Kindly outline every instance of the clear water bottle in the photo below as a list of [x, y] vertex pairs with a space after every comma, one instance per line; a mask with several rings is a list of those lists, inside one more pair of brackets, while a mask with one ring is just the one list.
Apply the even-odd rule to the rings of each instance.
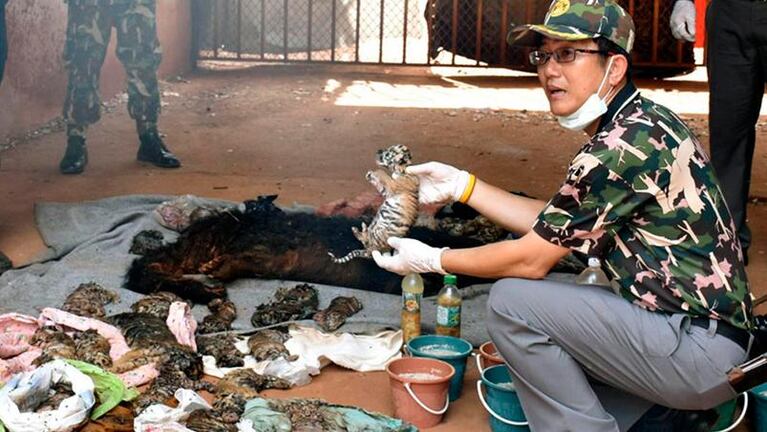
[[595, 257], [589, 257], [588, 262], [588, 267], [579, 274], [576, 279], [576, 284], [593, 285], [609, 287], [611, 286], [610, 280], [602, 269], [600, 260]]

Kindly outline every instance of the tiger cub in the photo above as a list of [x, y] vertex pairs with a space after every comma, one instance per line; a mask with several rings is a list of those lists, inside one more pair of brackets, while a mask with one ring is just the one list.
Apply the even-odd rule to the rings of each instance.
[[409, 149], [405, 145], [398, 144], [385, 149], [377, 150], [376, 164], [389, 170], [378, 169], [367, 173], [366, 178], [378, 191], [383, 196], [384, 201], [368, 227], [364, 222], [359, 230], [353, 226], [352, 231], [354, 235], [362, 244], [364, 248], [355, 250], [340, 258], [335, 257], [332, 253], [328, 252], [333, 262], [339, 264], [346, 263], [355, 258], [372, 258], [372, 251], [388, 252], [392, 249], [387, 242], [388, 238], [393, 236], [400, 237], [405, 236], [418, 217], [418, 193], [419, 181], [417, 176], [405, 173], [405, 168], [410, 164], [412, 157]]

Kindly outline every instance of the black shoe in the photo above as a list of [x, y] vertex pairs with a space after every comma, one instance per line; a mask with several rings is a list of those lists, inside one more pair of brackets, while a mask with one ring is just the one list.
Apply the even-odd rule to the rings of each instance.
[[77, 136], [70, 136], [67, 141], [67, 148], [59, 166], [61, 174], [79, 174], [83, 172], [88, 160], [87, 150], [85, 144], [85, 139]]
[[629, 432], [710, 432], [718, 419], [718, 413], [714, 409], [702, 411], [696, 411], [678, 410], [658, 405], [653, 405], [629, 430]]
[[0, 274], [1, 276], [4, 272], [13, 268], [13, 265], [11, 261], [4, 253], [0, 252]]
[[158, 133], [153, 131], [140, 135], [140, 146], [137, 155], [137, 160], [150, 163], [158, 167], [165, 168], [179, 168], [181, 164], [174, 154], [167, 149]]

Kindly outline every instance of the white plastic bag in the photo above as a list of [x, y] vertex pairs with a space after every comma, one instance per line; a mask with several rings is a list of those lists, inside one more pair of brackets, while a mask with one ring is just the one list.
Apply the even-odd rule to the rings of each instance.
[[145, 409], [138, 417], [134, 418], [134, 431], [141, 432], [176, 431], [177, 432], [193, 432], [178, 423], [184, 420], [194, 411], [200, 409], [213, 409], [201, 396], [191, 390], [180, 388], [175, 392], [174, 396], [179, 402], [178, 408], [173, 408], [160, 404], [153, 405]]
[[[15, 375], [0, 391], [0, 420], [10, 432], [65, 432], [73, 430], [88, 419], [89, 414], [95, 403], [94, 385], [92, 380], [74, 367], [61, 360], [55, 360], [44, 365], [33, 371]], [[74, 395], [62, 401], [56, 410], [39, 413], [29, 412], [22, 412], [33, 409], [47, 398], [50, 389], [53, 385], [62, 381], [70, 383]]]

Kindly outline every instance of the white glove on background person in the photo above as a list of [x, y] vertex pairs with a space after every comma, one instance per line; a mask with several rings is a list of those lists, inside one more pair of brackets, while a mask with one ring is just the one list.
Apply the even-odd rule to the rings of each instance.
[[687, 0], [677, 0], [674, 5], [670, 19], [670, 27], [672, 34], [675, 38], [680, 40], [683, 39], [690, 42], [695, 42], [696, 26], [696, 9], [693, 1]]
[[404, 276], [409, 273], [428, 273], [433, 272], [442, 274], [446, 274], [441, 264], [441, 253], [448, 248], [439, 248], [431, 247], [415, 239], [395, 237], [390, 237], [388, 240], [389, 245], [396, 250], [391, 253], [388, 252], [383, 254], [378, 251], [373, 251], [372, 256], [378, 266], [388, 271], [399, 274]]
[[423, 164], [413, 165], [406, 168], [406, 173], [418, 176], [419, 180], [419, 202], [424, 205], [435, 204], [441, 204], [459, 200], [463, 193], [469, 182], [470, 174], [467, 172], [446, 164], [438, 162], [428, 162]]

